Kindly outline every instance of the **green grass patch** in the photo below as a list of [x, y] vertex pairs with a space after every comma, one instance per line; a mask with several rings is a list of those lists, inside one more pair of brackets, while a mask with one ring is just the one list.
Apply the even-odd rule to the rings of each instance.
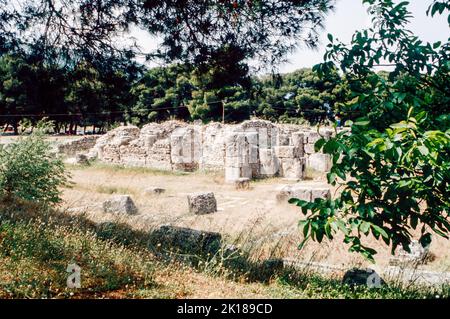
[[[251, 260], [249, 251], [232, 255], [220, 251], [212, 256], [189, 256], [197, 261], [187, 263], [173, 255], [167, 254], [158, 248], [152, 233], [135, 230], [128, 225], [109, 222], [97, 225], [82, 216], [73, 216], [53, 210], [43, 210], [35, 204], [11, 202], [7, 203], [0, 201], [0, 298], [171, 298], [193, 294], [201, 294], [205, 288], [205, 283], [214, 284], [217, 279], [233, 288], [228, 291], [232, 295], [239, 291], [245, 293], [256, 287], [259, 294], [273, 298], [394, 298], [406, 299], [450, 298], [450, 288], [434, 289], [423, 287], [405, 287], [394, 285], [381, 288], [353, 287], [342, 284], [339, 278], [331, 278], [289, 268], [279, 269], [273, 273], [265, 262]], [[81, 289], [67, 288], [68, 264], [77, 264], [81, 269]], [[203, 278], [196, 283], [193, 277], [193, 273]], [[224, 297], [229, 296], [224, 291]]]
[[101, 185], [96, 187], [96, 191], [99, 193], [108, 194], [133, 194], [136, 192], [130, 188], [125, 187], [107, 186]]
[[98, 170], [110, 172], [118, 172], [139, 174], [171, 176], [185, 176], [193, 174], [189, 172], [176, 171], [157, 169], [152, 168], [140, 167], [127, 166], [114, 164], [110, 164], [97, 161], [93, 161], [90, 165], [83, 165], [65, 164], [67, 169], [74, 170]]

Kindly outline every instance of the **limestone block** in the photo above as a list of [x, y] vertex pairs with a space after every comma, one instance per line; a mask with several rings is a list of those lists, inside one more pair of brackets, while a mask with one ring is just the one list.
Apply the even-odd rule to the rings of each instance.
[[61, 153], [68, 156], [73, 156], [80, 152], [87, 152], [96, 145], [97, 141], [98, 141], [99, 137], [98, 135], [91, 135], [89, 136], [83, 136], [83, 137], [67, 141], [60, 144], [56, 145], [56, 152]]
[[278, 138], [279, 130], [275, 127], [276, 128], [271, 128], [269, 134], [269, 140], [270, 148], [273, 148], [278, 145]]
[[275, 153], [277, 157], [282, 158], [295, 158], [302, 157], [303, 155], [303, 150], [297, 147], [291, 146], [278, 146], [276, 147], [275, 148]]
[[188, 200], [189, 212], [199, 215], [208, 214], [213, 213], [217, 211], [217, 202], [215, 198], [214, 193], [210, 192], [204, 193], [195, 193], [188, 195]]
[[290, 198], [295, 198], [306, 201], [311, 201], [311, 188], [295, 184], [293, 185], [286, 185], [281, 187], [276, 194], [276, 198], [279, 203], [283, 202], [287, 202]]
[[252, 145], [258, 145], [258, 132], [246, 132], [245, 135], [247, 142]]
[[170, 147], [171, 157], [182, 157], [183, 153], [183, 140], [182, 136], [178, 135], [172, 135], [170, 138]]
[[396, 252], [395, 256], [390, 258], [389, 263], [390, 265], [401, 266], [405, 267], [406, 266], [412, 267], [421, 264], [425, 262], [429, 254], [429, 246], [423, 247], [417, 240], [413, 240], [409, 246], [410, 252], [408, 252], [401, 247], [399, 247], [397, 252]]
[[225, 159], [225, 164], [226, 166], [239, 167], [243, 166], [245, 163], [244, 164], [244, 159], [241, 157], [233, 157], [227, 156]]
[[306, 143], [308, 144], [304, 144], [304, 153], [308, 154], [312, 154], [316, 152], [315, 151], [314, 144], [312, 144]]
[[250, 178], [250, 180], [253, 176], [252, 174], [253, 172], [253, 171], [250, 165], [245, 165], [241, 167], [240, 168], [240, 177], [245, 178]]
[[143, 137], [142, 136], [143, 143], [144, 141], [144, 146], [147, 148], [151, 148], [156, 141], [157, 139], [157, 135], [147, 135]]
[[278, 158], [275, 157], [274, 152], [272, 149], [262, 149], [262, 147], [259, 151], [260, 159], [260, 175], [265, 176], [273, 176], [277, 174], [279, 172], [280, 168], [280, 164]]
[[331, 197], [331, 193], [329, 188], [313, 188], [311, 191], [311, 201], [313, 201], [318, 198], [323, 199], [330, 199]]
[[194, 144], [192, 139], [190, 138], [183, 138], [182, 141], [182, 156], [183, 160], [185, 163], [194, 161]]
[[241, 170], [239, 167], [227, 166], [225, 168], [225, 181], [228, 183], [233, 183], [241, 177]]
[[127, 145], [133, 140], [138, 138], [140, 131], [139, 127], [133, 126], [124, 126], [116, 128], [112, 131], [111, 132], [113, 136], [113, 140], [109, 143], [118, 146]]
[[304, 145], [304, 133], [300, 132], [293, 132], [291, 136], [290, 143], [291, 145], [300, 149], [303, 149]]
[[269, 143], [270, 139], [267, 128], [258, 128], [258, 143], [260, 148], [268, 148], [270, 147]]
[[221, 248], [221, 236], [219, 233], [203, 231], [186, 228], [165, 225], [156, 230], [151, 234], [152, 242], [155, 247], [159, 247], [165, 251], [173, 251], [190, 255], [214, 255]]
[[200, 169], [215, 170], [223, 170], [225, 166], [225, 131], [221, 124], [215, 123], [211, 123], [206, 126], [203, 131], [202, 135], [202, 139], [199, 152], [200, 154], [199, 161], [199, 165]]
[[[173, 132], [170, 137], [171, 156], [173, 164], [185, 164], [189, 167], [195, 167], [194, 163], [198, 162], [200, 156], [200, 152], [194, 153], [195, 149], [198, 148], [195, 138], [197, 135], [196, 131], [190, 127], [180, 127]], [[183, 165], [176, 165], [177, 169], [183, 168]]]
[[286, 178], [293, 179], [303, 179], [305, 175], [305, 162], [304, 158], [283, 158], [280, 160], [281, 164], [281, 176]]
[[345, 273], [343, 277], [342, 283], [351, 286], [365, 286], [369, 288], [380, 288], [387, 283], [372, 269], [361, 269], [353, 268]]
[[323, 129], [321, 130], [320, 131], [320, 135], [327, 140], [328, 140], [333, 136], [334, 132], [333, 130], [327, 129]]
[[103, 210], [105, 213], [122, 214], [136, 214], [138, 210], [133, 201], [129, 195], [117, 195], [104, 202], [103, 203]]
[[278, 143], [276, 143], [280, 146], [289, 146], [289, 135], [287, 134], [279, 134], [278, 137]]
[[258, 162], [259, 153], [258, 151], [259, 149], [257, 145], [250, 145], [249, 151], [248, 162], [251, 164], [258, 164], [259, 160]]
[[331, 157], [329, 154], [316, 153], [309, 155], [307, 162], [307, 167], [319, 172], [328, 172], [331, 168], [332, 164]]
[[310, 132], [308, 136], [308, 144], [310, 144], [314, 145], [318, 140], [322, 138], [322, 136], [318, 134], [320, 133], [314, 132]]
[[99, 159], [99, 150], [95, 148], [92, 148], [86, 155], [86, 156], [89, 162], [90, 161], [95, 161], [98, 157]]
[[236, 133], [228, 136], [226, 140], [226, 156], [235, 157], [244, 156], [245, 153], [249, 154], [248, 153], [248, 143], [247, 143], [244, 135], [242, 134]]

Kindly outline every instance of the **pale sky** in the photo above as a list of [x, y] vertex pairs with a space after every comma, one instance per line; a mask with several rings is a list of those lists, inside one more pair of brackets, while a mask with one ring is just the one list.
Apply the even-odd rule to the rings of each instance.
[[[303, 67], [311, 67], [316, 64], [322, 62], [326, 44], [328, 43], [327, 34], [330, 33], [336, 38], [346, 43], [350, 42], [352, 36], [356, 30], [367, 28], [370, 26], [370, 19], [367, 13], [367, 6], [363, 5], [361, 0], [337, 0], [336, 9], [327, 16], [325, 20], [325, 30], [321, 31], [321, 43], [316, 50], [312, 50], [304, 48], [300, 48], [294, 53], [288, 56], [289, 62], [279, 66], [280, 73], [290, 72]], [[426, 15], [426, 10], [433, 0], [410, 0], [409, 9], [414, 17], [409, 25], [409, 29], [425, 42], [434, 42], [441, 41], [446, 42], [450, 35], [450, 30], [447, 20], [447, 15], [440, 16], [438, 15], [432, 18]], [[156, 47], [156, 39], [150, 37], [143, 31], [138, 31], [134, 30], [133, 34], [137, 39], [144, 51], [150, 51]]]
[[[367, 6], [363, 5], [361, 0], [338, 0], [336, 6], [336, 10], [328, 15], [325, 21], [325, 28], [321, 38], [321, 44], [316, 51], [305, 49], [300, 49], [294, 54], [289, 57], [290, 63], [286, 64], [280, 66], [280, 72], [290, 72], [303, 67], [310, 67], [323, 61], [323, 56], [325, 52], [325, 47], [328, 42], [326, 35], [330, 33], [337, 38], [345, 43], [349, 43], [354, 32], [358, 30], [370, 27], [370, 19], [367, 13]], [[426, 11], [433, 0], [410, 0], [409, 9], [414, 17], [411, 21], [409, 29], [426, 42], [446, 41], [450, 36], [450, 30], [447, 20], [447, 15], [430, 17], [426, 16]]]

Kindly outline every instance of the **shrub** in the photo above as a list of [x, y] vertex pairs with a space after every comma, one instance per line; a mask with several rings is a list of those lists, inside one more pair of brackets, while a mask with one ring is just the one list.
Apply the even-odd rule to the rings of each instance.
[[18, 198], [30, 201], [34, 201], [46, 205], [52, 205], [61, 201], [59, 186], [66, 185], [68, 177], [63, 164], [62, 160], [50, 152], [50, 146], [39, 132], [26, 137], [22, 138], [17, 142], [0, 147], [0, 196], [7, 199]]

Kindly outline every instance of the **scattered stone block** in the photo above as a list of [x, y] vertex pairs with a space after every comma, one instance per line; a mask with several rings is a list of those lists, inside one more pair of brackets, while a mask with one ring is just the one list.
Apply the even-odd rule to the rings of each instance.
[[76, 154], [75, 159], [75, 163], [81, 165], [89, 165], [89, 161], [87, 156], [84, 154]]
[[330, 199], [331, 197], [331, 192], [329, 188], [315, 188], [311, 189], [311, 201], [313, 201], [318, 198], [323, 199]]
[[235, 188], [235, 189], [240, 190], [248, 190], [250, 187], [250, 179], [248, 178], [239, 178], [234, 182]]
[[331, 198], [331, 193], [329, 188], [315, 188], [310, 186], [306, 186], [301, 184], [295, 184], [291, 185], [287, 185], [280, 187], [276, 195], [277, 202], [287, 202], [290, 198], [295, 198], [306, 201], [313, 201], [317, 198], [327, 199]]
[[293, 184], [295, 185], [288, 185], [282, 186], [279, 190], [276, 195], [277, 202], [282, 203], [282, 202], [286, 203], [289, 199], [294, 198], [295, 198], [306, 201], [311, 201], [311, 189], [307, 187]]
[[135, 214], [139, 211], [138, 210], [134, 203], [132, 199], [129, 195], [116, 195], [103, 203], [103, 210], [105, 213], [122, 214]]
[[264, 260], [261, 265], [261, 267], [259, 271], [261, 276], [264, 278], [260, 278], [267, 281], [268, 280], [272, 277], [282, 272], [284, 268], [284, 261], [281, 259], [267, 259], [269, 260]]
[[372, 269], [361, 269], [353, 268], [345, 273], [342, 280], [343, 284], [346, 284], [352, 287], [357, 286], [366, 286], [369, 288], [380, 288], [387, 283]]
[[203, 231], [180, 227], [166, 225], [159, 228], [151, 234], [153, 244], [156, 246], [166, 250], [193, 255], [206, 255], [208, 254], [213, 255], [221, 248], [221, 236], [219, 233]]
[[145, 194], [149, 195], [156, 194], [161, 194], [165, 192], [166, 190], [164, 188], [156, 187], [149, 187], [145, 189]]
[[429, 246], [423, 247], [417, 240], [413, 240], [409, 247], [411, 252], [408, 252], [401, 247], [399, 247], [396, 256], [390, 257], [389, 264], [393, 266], [412, 266], [422, 264], [426, 262], [429, 255]]
[[226, 166], [225, 169], [225, 181], [228, 183], [233, 183], [240, 178], [241, 174], [241, 169], [238, 167]]
[[210, 192], [204, 193], [196, 193], [188, 195], [188, 200], [189, 212], [199, 215], [208, 214], [213, 213], [217, 211], [217, 202], [215, 198], [214, 193]]

